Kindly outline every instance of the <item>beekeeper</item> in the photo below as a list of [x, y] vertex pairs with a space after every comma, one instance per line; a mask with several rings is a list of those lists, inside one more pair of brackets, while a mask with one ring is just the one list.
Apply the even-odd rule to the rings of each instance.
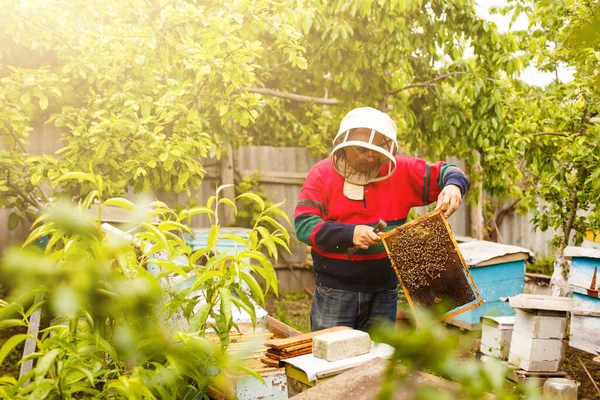
[[[411, 207], [427, 205], [437, 200], [437, 206], [448, 218], [458, 208], [469, 186], [469, 180], [457, 166], [442, 161], [430, 163], [423, 159], [410, 156], [398, 155], [397, 132], [396, 124], [387, 114], [370, 107], [352, 109], [341, 121], [339, 130], [333, 142], [333, 150], [330, 157], [319, 162], [311, 168], [301, 190], [295, 212], [295, 228], [298, 239], [311, 246], [314, 269], [316, 274], [316, 287], [311, 310], [311, 327], [313, 331], [341, 325], [365, 331], [378, 319], [396, 320], [398, 293], [398, 280], [380, 238], [372, 229], [380, 219], [387, 223], [387, 231], [404, 223]], [[361, 248], [350, 258], [347, 252], [353, 245]]]

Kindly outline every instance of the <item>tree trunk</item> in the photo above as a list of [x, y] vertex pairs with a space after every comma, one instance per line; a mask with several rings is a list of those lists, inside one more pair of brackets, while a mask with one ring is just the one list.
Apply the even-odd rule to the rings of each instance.
[[576, 189], [574, 189], [570, 197], [571, 203], [567, 218], [563, 227], [563, 236], [560, 245], [555, 251], [554, 256], [554, 268], [550, 283], [553, 296], [568, 296], [570, 292], [566, 275], [567, 263], [564, 257], [564, 249], [567, 247], [575, 219], [578, 207], [578, 201], [576, 193]]
[[[226, 154], [224, 154], [220, 161], [220, 167], [221, 185], [234, 184], [234, 175], [233, 152], [232, 144], [228, 144]], [[235, 220], [235, 217], [233, 209], [223, 203], [220, 210], [221, 220], [221, 226], [227, 226], [233, 224]], [[235, 195], [234, 187], [232, 186], [222, 190], [220, 196], [222, 198], [227, 198], [234, 201]]]
[[568, 283], [565, 274], [567, 263], [564, 257], [564, 248], [561, 243], [561, 246], [555, 250], [554, 255], [554, 268], [550, 283], [552, 294], [552, 296], [563, 297], [567, 296], [569, 293]]
[[480, 161], [480, 155], [478, 151], [474, 151], [476, 155], [476, 163], [470, 167], [470, 175], [476, 177], [471, 183], [471, 191], [477, 195], [474, 199], [472, 196], [472, 202], [470, 206], [471, 236], [476, 239], [482, 240], [484, 235], [484, 225], [485, 225], [483, 213], [483, 197], [482, 172]]

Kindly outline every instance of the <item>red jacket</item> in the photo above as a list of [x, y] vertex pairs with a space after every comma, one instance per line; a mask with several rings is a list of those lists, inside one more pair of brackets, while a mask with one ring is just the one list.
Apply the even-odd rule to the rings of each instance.
[[375, 292], [397, 287], [398, 281], [382, 244], [372, 246], [366, 250], [359, 250], [350, 261], [347, 255], [347, 249], [353, 246], [353, 235], [355, 226], [361, 224], [374, 226], [381, 218], [387, 223], [386, 232], [404, 223], [411, 207], [426, 205], [436, 201], [441, 189], [448, 184], [460, 186], [463, 196], [468, 188], [468, 180], [462, 171], [454, 165], [443, 162], [432, 164], [422, 159], [406, 156], [396, 156], [397, 166], [393, 175], [386, 180], [367, 184], [364, 188], [364, 199], [359, 201], [349, 199], [343, 195], [344, 178], [333, 168], [329, 159], [320, 161], [311, 169], [301, 190], [295, 212], [295, 228], [298, 239], [312, 247], [313, 264], [317, 277], [317, 284], [333, 288], [363, 292]]

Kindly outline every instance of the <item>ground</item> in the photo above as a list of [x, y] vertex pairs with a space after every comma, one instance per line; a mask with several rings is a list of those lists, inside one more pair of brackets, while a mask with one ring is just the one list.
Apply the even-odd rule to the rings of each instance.
[[[310, 309], [312, 298], [307, 294], [303, 292], [301, 293], [289, 293], [276, 297], [272, 295], [267, 298], [266, 303], [267, 310], [271, 316], [302, 332], [310, 332]], [[593, 355], [566, 345], [565, 348], [566, 353], [562, 370], [568, 374], [568, 378], [572, 379], [579, 383], [578, 394], [578, 398], [584, 400], [596, 400], [600, 399], [600, 394], [596, 389], [592, 381], [586, 372], [586, 370], [600, 387], [600, 365], [593, 363], [592, 359]]]
[[[302, 332], [310, 332], [309, 316], [312, 297], [304, 292], [283, 294], [278, 297], [271, 295], [266, 298], [266, 308], [271, 316]], [[565, 360], [562, 370], [566, 372], [570, 378], [580, 383], [578, 391], [579, 399], [592, 400], [600, 399], [600, 394], [596, 390], [588, 374], [600, 385], [600, 365], [593, 363], [591, 354], [576, 349], [566, 345], [566, 351]], [[18, 377], [19, 369], [18, 361], [23, 351], [23, 343], [10, 353], [0, 366], [0, 377], [7, 374], [14, 377]], [[18, 333], [23, 333], [18, 328], [0, 330], [0, 348], [8, 337]]]

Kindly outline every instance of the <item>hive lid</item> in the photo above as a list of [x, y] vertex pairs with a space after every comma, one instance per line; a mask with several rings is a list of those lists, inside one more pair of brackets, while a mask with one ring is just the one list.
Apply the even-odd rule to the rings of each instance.
[[413, 313], [415, 306], [426, 308], [442, 319], [448, 318], [480, 305], [482, 301], [464, 261], [446, 219], [440, 211], [436, 210], [406, 224], [389, 231], [382, 235], [382, 240]]
[[521, 247], [480, 240], [473, 240], [457, 244], [466, 262], [470, 267], [476, 267], [529, 259], [534, 257], [534, 253], [529, 250]]
[[513, 328], [515, 321], [515, 316], [482, 316], [480, 319], [481, 324], [497, 327], [500, 329], [504, 329]]
[[589, 248], [585, 248], [576, 246], [567, 246], [564, 250], [563, 254], [565, 258], [570, 259], [574, 257], [580, 257], [595, 258], [600, 259], [600, 249]]
[[[573, 298], [542, 295], [528, 294], [523, 293], [507, 298], [507, 300], [512, 308], [554, 311], [563, 311], [565, 312], [573, 310]], [[506, 301], [504, 297], [500, 300]]]

